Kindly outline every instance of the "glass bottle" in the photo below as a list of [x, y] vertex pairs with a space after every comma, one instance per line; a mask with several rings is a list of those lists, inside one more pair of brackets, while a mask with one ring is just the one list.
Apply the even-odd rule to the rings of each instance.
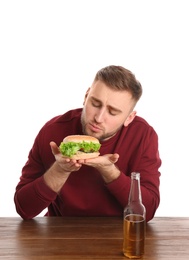
[[141, 258], [144, 254], [145, 239], [146, 227], [146, 210], [143, 204], [142, 203], [142, 199], [140, 185], [140, 173], [135, 172], [131, 172], [131, 184], [129, 197], [128, 204], [125, 208], [124, 210], [123, 229], [123, 254], [127, 257], [133, 259]]

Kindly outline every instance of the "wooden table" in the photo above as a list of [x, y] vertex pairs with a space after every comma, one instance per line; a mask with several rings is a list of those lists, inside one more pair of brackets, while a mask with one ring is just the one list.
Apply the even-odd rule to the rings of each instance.
[[[84, 218], [86, 217], [76, 218], [46, 217], [37, 217], [34, 219], [25, 221], [18, 217], [0, 217], [0, 259], [23, 260], [44, 260], [49, 259], [53, 260], [62, 259], [71, 260], [78, 259], [107, 259], [111, 260], [118, 259], [128, 259], [122, 255], [123, 230], [122, 218]], [[143, 259], [156, 260], [172, 259], [179, 260], [185, 260], [189, 259], [189, 218], [176, 218], [156, 217], [147, 224], [146, 244], [145, 249], [145, 255]]]

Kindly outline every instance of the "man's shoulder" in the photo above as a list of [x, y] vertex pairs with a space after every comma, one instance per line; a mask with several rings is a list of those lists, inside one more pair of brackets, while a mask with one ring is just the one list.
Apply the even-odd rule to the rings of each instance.
[[143, 118], [139, 116], [135, 116], [135, 117], [132, 123], [135, 124], [140, 124], [148, 127], [149, 126], [151, 125]]
[[131, 131], [139, 133], [141, 133], [141, 134], [145, 132], [156, 133], [156, 132], [153, 126], [143, 118], [139, 116], [136, 116], [129, 126]]
[[53, 124], [57, 124], [62, 123], [69, 122], [75, 119], [80, 118], [82, 110], [83, 109], [80, 108], [76, 109], [70, 110], [65, 113], [61, 115], [58, 115], [52, 118], [48, 121], [46, 122], [45, 126], [49, 126]]
[[82, 109], [73, 109], [75, 110], [70, 110], [65, 113], [61, 115], [56, 116], [52, 118], [43, 125], [38, 134], [38, 139], [45, 141], [47, 143], [49, 143], [49, 140], [53, 140], [57, 143], [61, 143], [60, 142], [64, 137], [68, 135], [73, 134], [77, 131], [77, 132], [81, 131], [81, 122], [80, 117], [81, 119], [81, 113]]

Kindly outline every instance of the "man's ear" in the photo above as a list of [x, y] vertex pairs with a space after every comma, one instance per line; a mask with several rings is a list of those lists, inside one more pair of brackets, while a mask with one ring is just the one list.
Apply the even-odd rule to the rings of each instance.
[[128, 117], [126, 119], [124, 123], [124, 125], [125, 127], [129, 125], [134, 119], [136, 115], [136, 111], [132, 111]]
[[86, 91], [84, 99], [83, 104], [84, 105], [87, 97], [90, 90], [90, 89], [89, 87], [87, 91]]

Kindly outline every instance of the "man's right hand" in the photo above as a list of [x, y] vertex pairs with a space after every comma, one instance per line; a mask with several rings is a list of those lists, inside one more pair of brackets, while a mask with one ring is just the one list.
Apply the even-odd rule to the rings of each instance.
[[59, 150], [59, 148], [55, 142], [50, 142], [51, 149], [56, 161], [54, 163], [44, 175], [44, 179], [47, 185], [48, 186], [54, 191], [57, 193], [58, 193], [68, 178], [72, 171], [77, 171], [81, 168], [82, 164], [78, 163], [77, 160], [73, 160], [68, 158], [63, 157]]

